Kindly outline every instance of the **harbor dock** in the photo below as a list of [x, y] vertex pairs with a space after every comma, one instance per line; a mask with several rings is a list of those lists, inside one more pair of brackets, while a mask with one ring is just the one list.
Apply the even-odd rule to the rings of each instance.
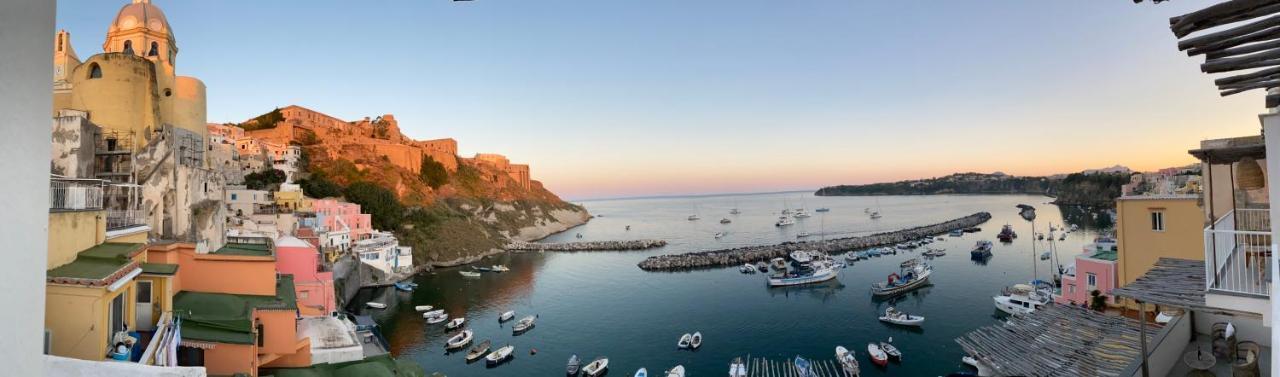
[[550, 251], [569, 252], [592, 251], [612, 251], [643, 250], [665, 246], [667, 242], [663, 240], [646, 239], [645, 240], [588, 241], [580, 242], [550, 243], [513, 242], [506, 245], [505, 249], [509, 251], [521, 252], [532, 251]]
[[798, 250], [808, 250], [819, 251], [831, 254], [882, 246], [945, 234], [953, 230], [973, 227], [988, 221], [992, 215], [987, 212], [979, 212], [974, 214], [940, 223], [895, 231], [879, 233], [866, 236], [796, 242], [786, 242], [779, 244], [744, 247], [666, 255], [652, 256], [639, 263], [640, 268], [647, 271], [673, 271], [735, 266], [769, 260], [778, 257], [786, 257], [790, 252]]
[[[801, 375], [793, 363], [792, 359], [785, 359], [781, 361], [771, 360], [760, 358], [748, 358], [747, 363], [748, 377], [801, 377]], [[824, 377], [853, 377], [853, 375], [845, 372], [835, 360], [816, 360], [810, 359], [813, 371], [815, 376]]]

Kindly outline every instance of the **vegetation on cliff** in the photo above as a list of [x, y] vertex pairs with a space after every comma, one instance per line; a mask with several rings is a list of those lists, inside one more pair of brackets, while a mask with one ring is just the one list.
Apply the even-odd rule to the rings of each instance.
[[841, 185], [821, 188], [814, 194], [820, 196], [910, 195], [959, 194], [1040, 194], [1058, 197], [1055, 202], [1059, 204], [1104, 207], [1114, 206], [1114, 200], [1121, 194], [1121, 187], [1130, 180], [1128, 174], [1099, 173], [1091, 174], [1075, 173], [1061, 178], [1053, 177], [1019, 177], [1000, 174], [958, 173], [949, 176], [927, 179], [860, 185]]
[[271, 111], [239, 124], [230, 124], [236, 126], [248, 131], [274, 128], [278, 122], [283, 121], [284, 117], [279, 108], [276, 108]]

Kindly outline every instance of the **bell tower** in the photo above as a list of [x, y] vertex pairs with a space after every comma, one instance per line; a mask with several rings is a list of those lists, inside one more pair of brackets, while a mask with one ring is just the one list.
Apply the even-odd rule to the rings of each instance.
[[148, 0], [132, 0], [132, 2], [122, 7], [109, 27], [103, 47], [105, 53], [126, 53], [142, 57], [155, 62], [160, 75], [171, 77], [175, 74], [174, 63], [178, 50], [171, 28], [163, 12]]

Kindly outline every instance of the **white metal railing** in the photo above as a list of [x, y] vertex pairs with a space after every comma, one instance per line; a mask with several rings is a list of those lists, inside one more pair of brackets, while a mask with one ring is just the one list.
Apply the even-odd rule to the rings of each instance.
[[1205, 234], [1206, 289], [1249, 295], [1260, 295], [1265, 296], [1269, 294], [1269, 267], [1271, 258], [1270, 245], [1271, 241], [1269, 212], [1265, 209], [1238, 209], [1229, 212], [1204, 230]]
[[84, 179], [75, 179], [53, 178], [50, 182], [49, 209], [54, 210], [98, 210], [103, 208], [103, 184], [102, 180]]

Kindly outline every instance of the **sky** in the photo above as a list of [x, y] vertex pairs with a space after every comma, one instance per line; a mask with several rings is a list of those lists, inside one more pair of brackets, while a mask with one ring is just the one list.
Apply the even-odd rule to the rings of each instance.
[[[168, 18], [178, 43], [177, 74], [197, 77], [207, 85], [209, 122], [237, 122], [292, 103], [348, 120], [393, 113], [405, 135], [416, 139], [455, 138], [462, 156], [497, 152], [531, 166], [531, 176], [568, 199], [816, 189], [823, 186], [913, 179], [968, 171], [1044, 175], [1121, 164], [1144, 171], [1195, 162], [1186, 152], [1205, 139], [1259, 134], [1263, 97], [1258, 91], [1221, 99], [1195, 59], [1177, 51], [1167, 19], [1209, 5], [1205, 0], [1134, 4], [1129, 0], [1045, 1], [980, 0], [919, 2], [824, 0], [488, 0], [342, 1], [154, 0]], [[82, 58], [101, 52], [106, 29], [125, 0], [59, 0], [57, 26], [72, 33], [73, 46]]]

